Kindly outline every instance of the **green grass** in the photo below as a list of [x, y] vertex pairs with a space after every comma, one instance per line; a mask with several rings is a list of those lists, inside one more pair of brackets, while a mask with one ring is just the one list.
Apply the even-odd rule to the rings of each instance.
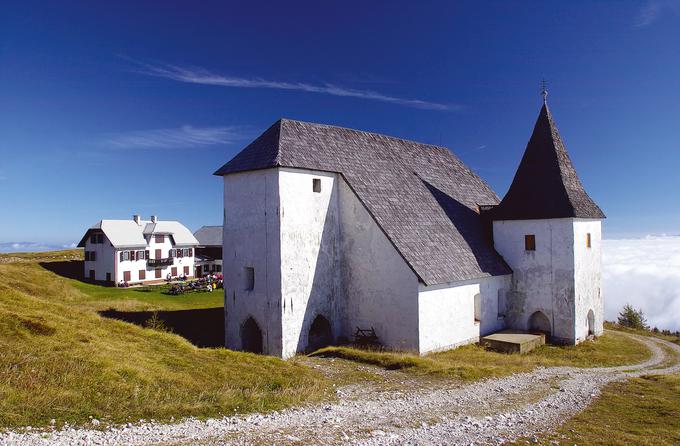
[[[179, 336], [100, 317], [93, 309], [107, 294], [118, 290], [107, 289], [88, 295], [92, 289], [75, 285], [73, 281], [57, 276], [33, 262], [0, 263], [0, 412], [0, 427], [7, 428], [25, 425], [44, 426], [53, 418], [59, 423], [85, 423], [91, 416], [107, 422], [135, 421], [141, 418], [162, 420], [187, 416], [213, 416], [253, 411], [266, 411], [324, 399], [330, 397], [328, 381], [311, 369], [295, 362], [219, 349], [199, 349]], [[139, 300], [120, 296], [119, 302]], [[147, 305], [151, 302], [141, 299], [139, 305]]]
[[157, 285], [141, 287], [121, 288], [110, 287], [70, 280], [72, 286], [84, 294], [82, 302], [92, 308], [98, 310], [112, 308], [125, 311], [168, 310], [198, 309], [223, 307], [223, 293], [221, 289], [213, 292], [193, 292], [175, 296], [167, 293], [171, 285]]
[[[645, 376], [624, 382], [618, 382], [607, 385], [598, 399], [584, 411], [578, 414], [561, 426], [556, 433], [547, 434], [539, 438], [538, 444], [571, 446], [575, 444], [600, 446], [621, 445], [657, 446], [662, 445], [680, 445], [680, 374], [666, 376]], [[512, 444], [536, 444], [528, 440], [521, 440]]]
[[615, 333], [607, 333], [596, 340], [582, 343], [576, 346], [543, 346], [525, 355], [499, 353], [490, 351], [476, 345], [463, 346], [454, 350], [422, 356], [406, 353], [363, 350], [345, 347], [330, 347], [316, 351], [314, 355], [334, 357], [378, 366], [388, 370], [403, 370], [414, 374], [443, 376], [463, 380], [473, 380], [491, 377], [504, 376], [515, 373], [529, 371], [539, 366], [568, 366], [583, 367], [616, 366], [641, 362], [649, 358], [650, 353], [644, 345], [625, 336]]

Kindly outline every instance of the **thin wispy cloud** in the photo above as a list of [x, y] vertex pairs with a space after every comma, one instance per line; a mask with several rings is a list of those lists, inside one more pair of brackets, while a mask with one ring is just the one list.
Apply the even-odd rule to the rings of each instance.
[[298, 91], [344, 97], [351, 97], [388, 103], [422, 109], [446, 111], [459, 110], [462, 106], [428, 101], [419, 99], [411, 99], [392, 96], [374, 91], [348, 88], [329, 83], [316, 84], [301, 82], [295, 82], [231, 76], [214, 73], [206, 69], [195, 67], [184, 67], [175, 65], [163, 64], [155, 65], [137, 62], [140, 68], [136, 72], [148, 75], [186, 83], [217, 86], [233, 88], [246, 88], [269, 89]]
[[178, 128], [140, 130], [106, 135], [101, 141], [102, 145], [109, 148], [122, 149], [175, 149], [228, 144], [242, 140], [246, 137], [242, 128], [235, 126], [211, 127], [201, 127], [183, 126]]
[[644, 28], [650, 26], [656, 22], [663, 14], [668, 13], [676, 14], [680, 13], [680, 0], [648, 0], [642, 7], [635, 19], [633, 26], [636, 28]]

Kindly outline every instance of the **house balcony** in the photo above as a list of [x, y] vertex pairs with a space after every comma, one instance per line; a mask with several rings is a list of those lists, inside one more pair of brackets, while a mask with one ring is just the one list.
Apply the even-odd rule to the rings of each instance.
[[174, 258], [170, 257], [171, 258], [153, 259], [148, 259], [147, 262], [147, 266], [151, 268], [153, 268], [169, 266], [173, 265]]

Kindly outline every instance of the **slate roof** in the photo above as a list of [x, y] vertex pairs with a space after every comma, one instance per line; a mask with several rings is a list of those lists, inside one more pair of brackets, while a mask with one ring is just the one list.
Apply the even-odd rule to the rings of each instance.
[[605, 218], [604, 214], [585, 191], [578, 177], [547, 105], [543, 104], [532, 134], [510, 188], [498, 207], [490, 211], [491, 218], [495, 220], [510, 220], [564, 218], [568, 217], [583, 218]]
[[88, 229], [78, 245], [78, 247], [85, 247], [85, 243], [92, 232], [99, 230], [104, 233], [113, 246], [117, 248], [129, 248], [146, 247], [147, 243], [145, 235], [154, 234], [167, 234], [172, 236], [175, 245], [193, 246], [198, 244], [198, 242], [191, 232], [183, 225], [176, 221], [159, 221], [152, 223], [151, 221], [141, 220], [139, 224], [132, 220], [101, 220], [97, 223]]
[[277, 167], [302, 168], [340, 173], [401, 255], [424, 284], [431, 285], [497, 275], [511, 274], [511, 270], [494, 249], [479, 213], [478, 205], [496, 205], [499, 199], [487, 184], [446, 148], [419, 143], [382, 135], [333, 126], [283, 119], [278, 121], [215, 173], [220, 176], [245, 171]]
[[197, 230], [194, 234], [195, 238], [198, 240], [200, 246], [215, 246], [222, 247], [223, 241], [223, 226], [203, 226]]

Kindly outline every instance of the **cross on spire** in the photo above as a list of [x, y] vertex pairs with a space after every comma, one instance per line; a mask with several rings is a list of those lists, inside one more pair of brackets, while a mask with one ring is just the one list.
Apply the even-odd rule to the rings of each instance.
[[543, 100], [544, 104], [547, 104], [547, 99], [548, 93], [547, 88], [547, 84], [544, 78], [541, 83], [541, 95], [543, 96]]

